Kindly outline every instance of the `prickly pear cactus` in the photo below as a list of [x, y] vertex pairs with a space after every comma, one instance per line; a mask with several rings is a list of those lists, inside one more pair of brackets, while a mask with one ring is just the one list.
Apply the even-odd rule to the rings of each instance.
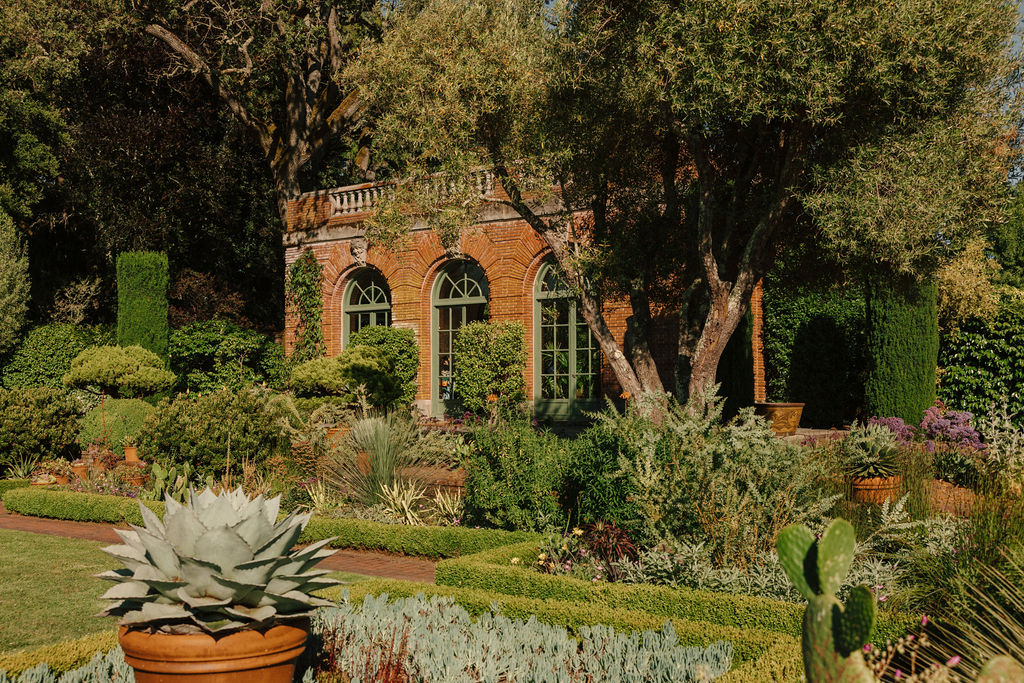
[[776, 543], [780, 563], [794, 586], [808, 601], [803, 622], [802, 647], [807, 683], [873, 683], [875, 679], [864, 661], [862, 651], [870, 636], [875, 621], [875, 599], [867, 587], [854, 588], [845, 606], [836, 596], [853, 560], [856, 540], [854, 528], [842, 519], [834, 521], [819, 539], [803, 525], [792, 525], [781, 532]]

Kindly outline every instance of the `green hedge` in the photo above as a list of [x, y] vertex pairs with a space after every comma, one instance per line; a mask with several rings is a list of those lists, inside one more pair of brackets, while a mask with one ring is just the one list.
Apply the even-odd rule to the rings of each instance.
[[168, 260], [166, 254], [154, 252], [126, 252], [119, 255], [116, 261], [118, 306], [117, 341], [120, 346], [140, 346], [153, 352], [166, 362], [168, 357], [169, 330], [167, 289], [168, 285]]
[[118, 455], [124, 455], [124, 437], [136, 438], [146, 417], [155, 410], [153, 406], [140, 399], [132, 398], [128, 399], [108, 399], [85, 415], [80, 421], [79, 442], [84, 446], [97, 442], [106, 442]]
[[865, 384], [865, 411], [868, 416], [899, 417], [909, 424], [919, 424], [926, 409], [933, 405], [936, 394], [936, 373], [939, 343], [937, 303], [937, 285], [933, 282], [923, 284], [905, 276], [885, 276], [878, 274], [871, 278], [868, 286], [866, 339], [867, 373]]
[[383, 354], [390, 364], [396, 377], [402, 388], [401, 405], [409, 405], [414, 401], [417, 388], [417, 375], [419, 360], [419, 353], [414, 331], [410, 329], [374, 325], [362, 328], [351, 335], [348, 341], [349, 346], [362, 345], [374, 347]]
[[[37, 490], [41, 487], [9, 489], [2, 497], [3, 503], [8, 511], [31, 516], [68, 520], [116, 524], [125, 522], [139, 525], [143, 523], [137, 499], [114, 496], [55, 490]], [[145, 501], [145, 505], [162, 517], [164, 513], [164, 503], [159, 501]]]
[[[496, 610], [508, 618], [525, 620], [534, 615], [541, 622], [564, 627], [574, 634], [585, 625], [603, 624], [624, 631], [661, 629], [667, 619], [663, 615], [641, 610], [613, 606], [597, 603], [573, 602], [517, 596], [471, 588], [460, 588], [382, 579], [360, 582], [346, 588], [337, 588], [321, 594], [326, 598], [337, 599], [346, 589], [352, 602], [361, 602], [365, 596], [386, 593], [392, 598], [412, 597], [418, 594], [447, 596], [452, 598], [474, 616]], [[682, 645], [706, 646], [718, 640], [725, 640], [734, 644], [734, 663], [754, 661], [763, 655], [782, 648], [799, 649], [799, 645], [794, 638], [779, 633], [676, 618], [670, 618]]]
[[0, 481], [0, 497], [2, 497], [4, 493], [12, 489], [28, 487], [30, 484], [30, 480], [26, 479], [5, 479]]
[[[350, 519], [313, 517], [299, 540], [304, 543], [332, 538], [331, 547], [361, 549], [437, 558], [472, 554], [485, 550], [538, 537], [529, 533], [458, 527], [409, 526]], [[4, 506], [10, 511], [32, 516], [81, 521], [142, 524], [137, 500], [123, 497], [62, 491], [40, 490], [36, 487], [11, 490], [3, 495]], [[145, 501], [146, 506], [163, 516], [164, 504], [158, 501]]]
[[940, 370], [939, 397], [949, 406], [981, 416], [986, 415], [992, 408], [1001, 406], [1003, 399], [1007, 400], [1009, 412], [1024, 421], [1024, 299], [1007, 299], [1001, 302], [998, 314], [990, 321], [975, 319], [965, 321], [959, 329], [952, 331], [941, 340], [939, 362]]
[[52, 671], [62, 673], [86, 665], [97, 652], [109, 652], [118, 645], [117, 630], [111, 630], [89, 635], [78, 639], [47, 645], [36, 648], [0, 655], [0, 672], [6, 671], [10, 675], [17, 674], [46, 662]]
[[[440, 562], [436, 567], [435, 580], [437, 584], [481, 589], [506, 594], [643, 611], [670, 618], [779, 632], [795, 637], [801, 636], [804, 606], [750, 596], [696, 590], [680, 587], [583, 581], [575, 578], [540, 573], [529, 566], [539, 551], [535, 543], [523, 543], [513, 546], [505, 546], [470, 556]], [[882, 642], [904, 635], [916, 624], [915, 620], [904, 615], [881, 615], [873, 635], [876, 641]], [[512, 557], [519, 557], [527, 566], [511, 565]]]

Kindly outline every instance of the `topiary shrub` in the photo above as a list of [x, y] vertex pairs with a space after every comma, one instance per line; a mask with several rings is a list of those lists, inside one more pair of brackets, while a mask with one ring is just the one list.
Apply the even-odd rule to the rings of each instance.
[[250, 384], [265, 383], [276, 390], [284, 387], [286, 375], [283, 349], [268, 336], [224, 320], [211, 320], [189, 324], [171, 332], [169, 350], [171, 367], [178, 376], [178, 388], [182, 390], [209, 392], [222, 388], [239, 389]]
[[164, 368], [163, 362], [153, 353], [141, 347], [100, 346], [84, 350], [75, 358], [68, 373], [63, 379], [66, 385], [78, 388], [98, 387], [100, 391], [114, 398], [152, 395], [168, 389], [174, 384], [175, 375]]
[[23, 464], [29, 461], [77, 457], [78, 451], [75, 441], [78, 433], [78, 411], [74, 402], [65, 391], [46, 387], [39, 388], [0, 390], [0, 468], [5, 469], [14, 463]]
[[865, 384], [865, 411], [870, 416], [899, 417], [909, 423], [919, 423], [925, 410], [934, 404], [936, 393], [936, 371], [939, 343], [937, 301], [937, 288], [934, 282], [920, 283], [912, 278], [890, 274], [877, 273], [870, 276], [867, 291], [867, 325], [866, 329], [867, 373]]
[[141, 346], [163, 359], [167, 358], [169, 332], [167, 291], [168, 283], [168, 262], [166, 254], [154, 252], [126, 252], [119, 255], [116, 262], [118, 298], [117, 343], [122, 347]]
[[515, 321], [497, 323], [479, 322], [469, 323], [458, 330], [453, 341], [454, 365], [455, 371], [454, 386], [455, 392], [465, 409], [474, 412], [480, 412], [494, 404], [493, 409], [504, 412], [516, 407], [525, 400], [525, 382], [523, 376], [526, 364], [525, 333], [522, 323]]
[[180, 394], [174, 399], [163, 399], [146, 419], [136, 439], [140, 455], [168, 467], [189, 463], [202, 480], [211, 475], [218, 479], [224, 475], [230, 451], [232, 476], [241, 475], [243, 461], [258, 466], [270, 457], [287, 454], [290, 447], [289, 440], [268, 405], [272, 393], [256, 386], [236, 391], [223, 390], [201, 394]]
[[117, 453], [122, 455], [125, 437], [135, 440], [147, 416], [154, 411], [154, 407], [140, 399], [107, 399], [99, 406], [91, 410], [82, 418], [79, 434], [79, 444], [86, 445], [96, 442], [104, 442]]
[[315, 359], [298, 364], [292, 369], [290, 387], [300, 396], [337, 396], [349, 403], [357, 403], [364, 390], [366, 399], [372, 406], [386, 408], [395, 406], [401, 399], [403, 388], [385, 353], [373, 347], [358, 345], [350, 345], [338, 357]]
[[399, 401], [402, 405], [410, 405], [415, 398], [417, 388], [417, 375], [419, 360], [419, 353], [414, 331], [410, 329], [381, 326], [368, 326], [352, 334], [349, 340], [349, 346], [370, 346], [381, 352], [392, 368], [392, 372], [399, 383], [402, 392]]
[[984, 417], [1005, 399], [1009, 413], [1024, 419], [1024, 299], [1006, 298], [1001, 302], [998, 314], [990, 321], [975, 319], [968, 320], [943, 338], [940, 347], [940, 364], [939, 395], [943, 403]]
[[100, 327], [79, 326], [63, 323], [57, 323], [33, 327], [17, 347], [2, 370], [3, 386], [10, 389], [47, 386], [57, 388], [64, 388], [63, 378], [68, 372], [75, 357], [82, 351], [92, 346], [113, 343], [113, 334], [108, 328]]
[[505, 529], [531, 531], [541, 529], [548, 523], [560, 526], [565, 523], [565, 512], [560, 504], [559, 497], [568, 460], [564, 442], [548, 431], [536, 431], [527, 420], [514, 420], [486, 426], [478, 425], [471, 431], [471, 449], [465, 465], [465, 511], [469, 521]]

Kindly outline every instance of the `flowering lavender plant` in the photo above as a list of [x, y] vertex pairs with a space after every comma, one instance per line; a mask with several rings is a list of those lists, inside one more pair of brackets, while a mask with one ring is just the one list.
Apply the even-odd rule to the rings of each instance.
[[949, 410], [940, 400], [936, 404], [926, 410], [922, 421], [919, 426], [919, 430], [929, 451], [934, 452], [937, 445], [947, 445], [972, 449], [976, 451], [983, 451], [985, 447], [981, 440], [981, 436], [971, 423], [973, 416], [971, 412]]

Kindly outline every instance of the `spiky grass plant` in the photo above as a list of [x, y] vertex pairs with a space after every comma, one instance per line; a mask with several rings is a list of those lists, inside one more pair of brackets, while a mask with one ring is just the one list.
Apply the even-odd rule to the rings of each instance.
[[367, 507], [381, 503], [383, 487], [392, 487], [399, 482], [418, 482], [417, 469], [437, 463], [447, 441], [439, 433], [421, 430], [412, 416], [395, 412], [381, 416], [366, 417], [352, 420], [350, 433], [338, 442], [326, 459], [327, 479], [334, 485], [348, 489], [356, 501]]
[[102, 573], [96, 576], [117, 583], [101, 597], [114, 601], [101, 615], [120, 617], [120, 625], [169, 633], [221, 633], [269, 626], [281, 621], [310, 616], [317, 607], [333, 604], [312, 595], [313, 591], [340, 583], [324, 577], [329, 571], [312, 569], [317, 563], [334, 552], [323, 548], [331, 538], [290, 553], [310, 516], [293, 513], [278, 521], [280, 497], [249, 499], [241, 488], [217, 495], [208, 488], [198, 495], [191, 489], [185, 506], [166, 497], [166, 512], [162, 522], [150, 509], [139, 503], [145, 527], [132, 525], [129, 531], [114, 529], [126, 543], [102, 549], [125, 564], [125, 568]]

